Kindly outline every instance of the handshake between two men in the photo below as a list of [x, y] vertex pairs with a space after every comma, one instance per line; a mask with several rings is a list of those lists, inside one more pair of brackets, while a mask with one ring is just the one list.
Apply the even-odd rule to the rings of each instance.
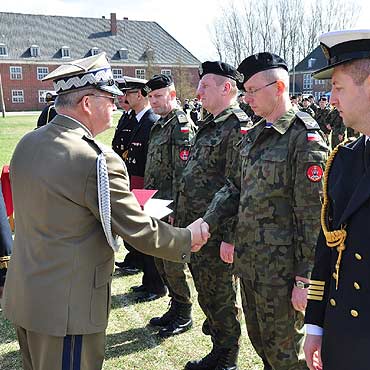
[[186, 227], [191, 231], [191, 241], [192, 246], [191, 251], [193, 252], [197, 252], [201, 249], [204, 244], [206, 244], [210, 236], [209, 229], [209, 225], [205, 222], [204, 222], [202, 218], [200, 218], [195, 221]]

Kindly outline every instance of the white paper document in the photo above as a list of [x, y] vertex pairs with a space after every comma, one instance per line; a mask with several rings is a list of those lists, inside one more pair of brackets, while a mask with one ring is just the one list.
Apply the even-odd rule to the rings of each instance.
[[144, 206], [144, 212], [148, 214], [150, 216], [159, 219], [161, 219], [169, 215], [172, 211], [171, 208], [166, 207], [174, 201], [170, 200], [154, 199], [152, 198], [147, 201]]

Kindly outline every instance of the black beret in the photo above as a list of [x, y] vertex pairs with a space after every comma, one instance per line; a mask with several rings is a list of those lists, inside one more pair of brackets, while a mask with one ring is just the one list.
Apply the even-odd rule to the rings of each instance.
[[214, 74], [219, 75], [230, 78], [236, 81], [236, 82], [240, 82], [243, 81], [243, 75], [239, 72], [232, 66], [226, 63], [219, 61], [206, 61], [199, 66], [199, 76], [201, 79], [204, 75], [209, 74]]
[[243, 60], [237, 69], [240, 72], [244, 75], [244, 79], [238, 86], [239, 89], [244, 90], [243, 84], [247, 81], [254, 75], [259, 72], [276, 68], [282, 68], [288, 71], [288, 67], [285, 61], [278, 55], [266, 52], [255, 54]]
[[152, 91], [167, 87], [172, 85], [173, 84], [173, 80], [171, 76], [169, 75], [159, 74], [161, 75], [154, 75], [145, 85], [142, 89], [142, 92], [146, 95], [150, 93]]

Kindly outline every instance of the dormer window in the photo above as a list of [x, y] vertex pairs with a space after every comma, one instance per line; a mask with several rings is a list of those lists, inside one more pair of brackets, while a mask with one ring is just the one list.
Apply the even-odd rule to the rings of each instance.
[[0, 56], [6, 56], [8, 55], [8, 51], [6, 45], [4, 43], [0, 43]]
[[316, 61], [316, 60], [315, 58], [312, 58], [308, 59], [308, 68], [311, 69], [312, 69]]
[[40, 54], [40, 49], [38, 45], [31, 45], [30, 49], [30, 53], [31, 57], [38, 57]]
[[91, 53], [92, 57], [94, 55], [100, 54], [98, 53], [100, 52], [98, 47], [94, 47], [92, 48], [91, 49]]
[[120, 59], [127, 60], [128, 58], [128, 49], [124, 48], [120, 48], [118, 52], [119, 52]]
[[64, 46], [61, 48], [61, 52], [62, 58], [70, 58], [70, 48], [68, 46]]

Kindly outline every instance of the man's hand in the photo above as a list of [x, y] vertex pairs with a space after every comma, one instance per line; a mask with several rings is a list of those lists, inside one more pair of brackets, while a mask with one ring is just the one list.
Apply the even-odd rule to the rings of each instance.
[[[307, 303], [307, 296], [308, 288], [304, 289], [299, 288], [294, 285], [292, 292], [291, 301], [293, 306], [296, 311], [303, 311], [306, 309]], [[299, 276], [295, 276], [297, 281], [299, 280], [307, 283], [310, 281], [307, 279]]]
[[322, 336], [320, 335], [315, 335], [307, 334], [304, 345], [304, 349], [305, 357], [307, 365], [310, 370], [321, 370], [322, 368], [321, 352]]
[[223, 262], [224, 261], [226, 263], [233, 263], [234, 251], [234, 245], [222, 241], [220, 247], [220, 256]]
[[207, 242], [209, 237], [210, 237], [209, 229], [209, 225], [205, 222], [204, 222], [202, 218], [199, 218], [191, 224], [186, 227], [191, 231], [192, 237], [192, 246], [191, 250], [192, 252], [196, 252], [200, 250], [203, 245]]

